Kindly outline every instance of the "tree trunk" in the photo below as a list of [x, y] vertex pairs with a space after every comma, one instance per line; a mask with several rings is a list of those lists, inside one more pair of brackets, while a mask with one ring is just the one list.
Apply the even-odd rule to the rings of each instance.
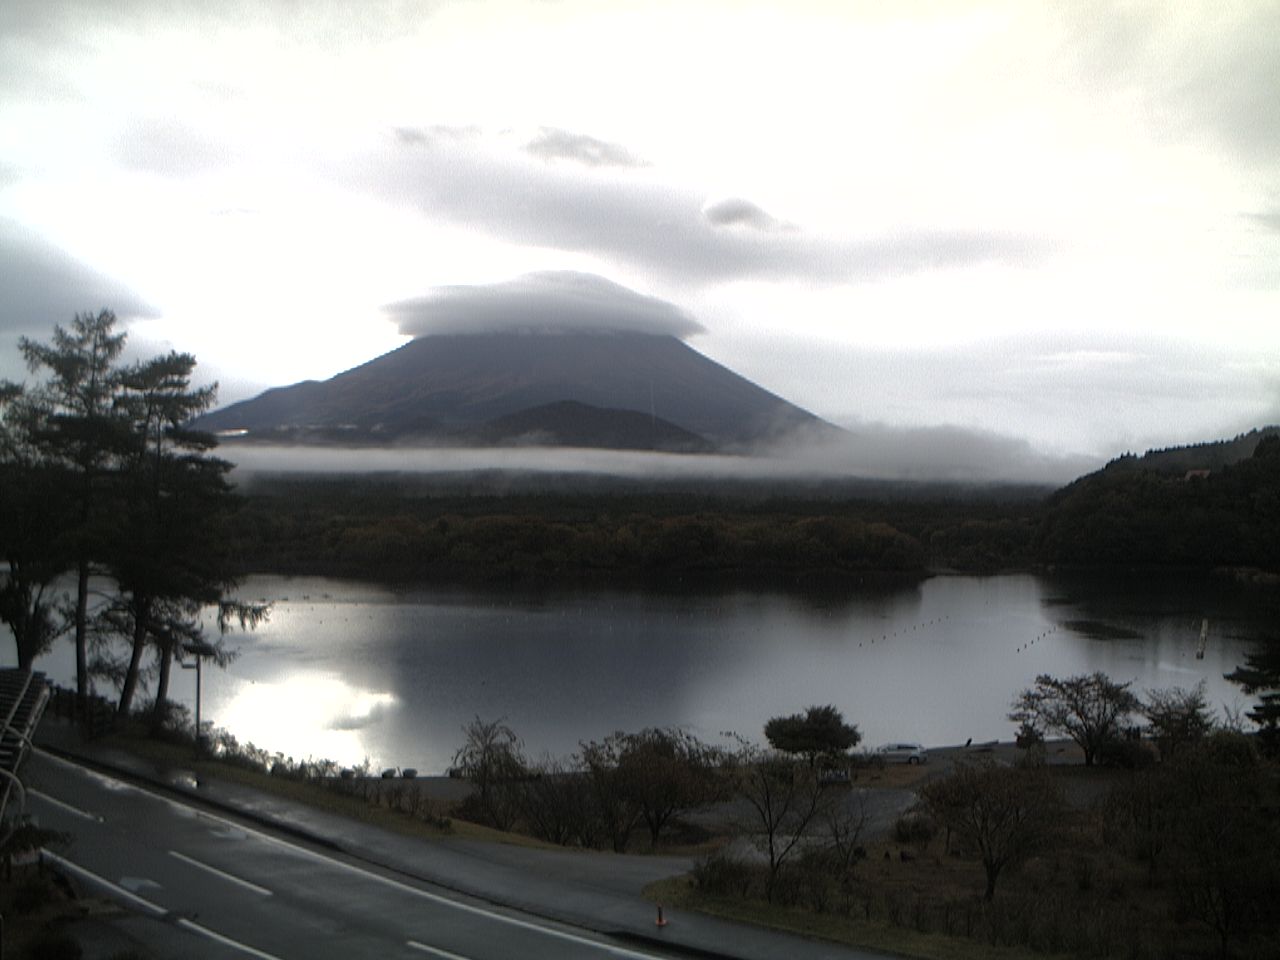
[[35, 654], [33, 639], [35, 628], [34, 618], [24, 611], [21, 621], [12, 628], [14, 634], [18, 668], [22, 670], [30, 670], [33, 666]]
[[988, 902], [993, 901], [997, 879], [1000, 871], [1000, 866], [993, 864], [984, 864], [986, 875], [986, 888], [984, 894], [984, 900]]
[[[15, 582], [11, 581], [6, 592], [11, 594], [9, 599], [15, 614], [9, 625], [14, 639], [18, 669], [29, 670], [33, 668], [35, 657], [47, 650], [50, 633], [50, 626], [41, 590], [33, 590], [21, 577]], [[14, 578], [11, 568], [10, 577]]]
[[769, 904], [773, 902], [777, 884], [782, 867], [781, 862], [772, 862], [771, 859], [766, 876], [766, 900]]
[[644, 817], [645, 821], [650, 833], [651, 843], [651, 848], [656, 848], [658, 844], [660, 835], [663, 828], [669, 817], [656, 812]]
[[87, 560], [80, 560], [78, 567], [77, 597], [75, 617], [75, 648], [77, 695], [79, 706], [83, 707], [87, 701], [88, 692], [87, 643], [87, 618], [89, 571], [89, 564]]
[[159, 672], [156, 695], [152, 710], [150, 728], [153, 735], [157, 734], [162, 730], [167, 712], [167, 696], [171, 673], [173, 645], [172, 640], [165, 640], [160, 644], [159, 653]]
[[140, 601], [134, 600], [134, 629], [133, 644], [130, 661], [122, 687], [117, 713], [120, 717], [127, 717], [137, 688], [142, 657], [146, 646], [147, 630], [150, 608], [150, 602], [145, 600]]

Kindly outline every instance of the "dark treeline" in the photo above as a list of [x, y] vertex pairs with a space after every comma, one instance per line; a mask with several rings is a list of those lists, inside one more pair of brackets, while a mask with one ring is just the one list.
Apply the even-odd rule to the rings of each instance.
[[968, 495], [956, 492], [842, 500], [825, 494], [786, 496], [744, 490], [593, 490], [465, 493], [455, 488], [441, 489], [428, 479], [288, 476], [256, 479], [246, 486], [244, 572], [271, 571], [414, 579], [645, 582], [733, 579], [796, 586], [920, 577], [937, 566], [986, 571], [1030, 563], [1037, 499], [1021, 489]]
[[[1044, 506], [1034, 549], [1040, 562], [1077, 566], [1177, 566], [1193, 568], [1253, 567], [1274, 572], [1280, 569], [1280, 435], [1262, 437], [1250, 457], [1198, 476], [1183, 464], [1196, 462], [1186, 448], [1178, 451], [1177, 469], [1169, 470], [1159, 458], [1121, 458], [1100, 472], [1084, 477], [1051, 496]], [[1220, 445], [1207, 445], [1211, 453]]]
[[278, 571], [410, 580], [631, 582], [753, 580], [794, 587], [919, 576], [941, 570], [983, 573], [1041, 567], [1210, 569], [1230, 566], [1280, 571], [1280, 436], [1266, 436], [1245, 459], [1224, 466], [1214, 458], [1222, 444], [1205, 446], [1214, 467], [1206, 476], [1188, 476], [1182, 465], [1196, 462], [1194, 448], [1179, 449], [1174, 470], [1163, 453], [1124, 458], [1053, 493], [1037, 488], [859, 483], [780, 487], [747, 481], [655, 483], [541, 478], [495, 473], [450, 480], [429, 476], [257, 476], [243, 486], [247, 501], [242, 549], [243, 572]]

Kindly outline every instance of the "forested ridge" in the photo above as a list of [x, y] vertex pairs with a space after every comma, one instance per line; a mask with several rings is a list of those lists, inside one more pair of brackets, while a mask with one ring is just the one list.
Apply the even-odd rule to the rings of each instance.
[[938, 567], [985, 571], [1029, 563], [1038, 497], [1021, 488], [965, 494], [934, 491], [913, 496], [841, 498], [691, 491], [615, 491], [464, 494], [456, 491], [426, 493], [412, 478], [289, 478], [259, 479], [247, 487], [243, 518], [242, 561], [245, 570], [368, 576], [395, 579], [651, 582], [759, 578], [781, 586], [922, 576]]
[[1079, 566], [1114, 566], [1253, 567], [1274, 572], [1280, 571], [1280, 436], [1273, 431], [1263, 436], [1245, 435], [1253, 440], [1253, 454], [1236, 462], [1209, 467], [1222, 445], [1205, 445], [1205, 455], [1197, 459], [1192, 448], [1115, 461], [1105, 469], [1080, 479], [1047, 498], [1033, 549], [1040, 562]]
[[388, 494], [377, 482], [284, 480], [256, 486], [245, 502], [245, 569], [372, 576], [400, 580], [527, 581], [575, 580], [636, 581], [766, 577], [801, 584], [808, 580], [922, 575], [928, 560], [920, 541], [883, 520], [807, 510], [757, 508], [663, 497], [545, 495], [430, 498]]
[[1125, 457], [1053, 493], [1022, 487], [866, 484], [839, 490], [815, 486], [791, 490], [745, 484], [644, 485], [595, 481], [566, 486], [500, 475], [449, 481], [413, 476], [260, 476], [247, 483], [240, 546], [242, 572], [316, 573], [402, 580], [648, 582], [699, 580], [767, 581], [781, 586], [922, 576], [940, 570], [982, 573], [1052, 565], [1090, 567], [1250, 567], [1280, 572], [1280, 437], [1270, 430], [1227, 442]]

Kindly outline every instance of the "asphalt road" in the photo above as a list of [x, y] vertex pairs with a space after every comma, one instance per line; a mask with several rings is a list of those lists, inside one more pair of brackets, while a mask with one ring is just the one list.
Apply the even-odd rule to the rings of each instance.
[[284, 960], [292, 958], [433, 957], [449, 960], [506, 960], [510, 958], [658, 958], [669, 954], [607, 941], [591, 933], [474, 900], [242, 824], [41, 752], [28, 760], [29, 810], [42, 826], [73, 834], [72, 844], [53, 853], [63, 868], [83, 883], [131, 906], [135, 934], [173, 956], [200, 958], [253, 957]]

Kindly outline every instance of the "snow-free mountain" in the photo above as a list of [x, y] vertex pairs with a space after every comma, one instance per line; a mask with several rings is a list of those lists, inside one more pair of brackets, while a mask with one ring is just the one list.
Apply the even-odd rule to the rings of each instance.
[[308, 381], [272, 390], [201, 417], [196, 427], [249, 441], [340, 444], [508, 445], [531, 444], [688, 452], [747, 452], [805, 433], [833, 434], [838, 429], [691, 349], [677, 336], [621, 331], [506, 332], [424, 335], [387, 354], [321, 382]]

